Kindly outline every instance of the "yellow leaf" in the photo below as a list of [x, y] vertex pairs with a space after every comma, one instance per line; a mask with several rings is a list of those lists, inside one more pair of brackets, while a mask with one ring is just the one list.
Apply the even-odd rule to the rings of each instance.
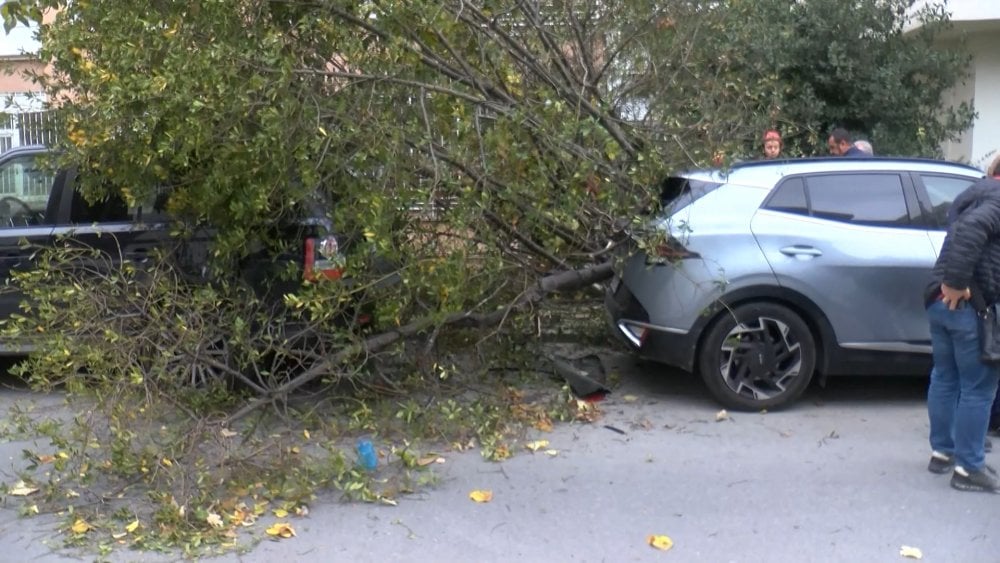
[[85, 520], [81, 519], [77, 519], [71, 527], [72, 532], [76, 534], [83, 534], [87, 532], [93, 528]]
[[900, 555], [903, 557], [915, 559], [922, 559], [923, 555], [921, 550], [919, 548], [903, 545], [900, 549]]
[[303, 430], [303, 435], [306, 440], [309, 440], [311, 437], [310, 432], [307, 430]]
[[469, 498], [478, 503], [483, 503], [490, 502], [493, 496], [492, 492], [488, 490], [475, 490], [469, 493]]
[[167, 458], [163, 458], [161, 461], [162, 464], [167, 467], [172, 467], [172, 461]]
[[65, 460], [70, 458], [68, 457], [71, 457], [65, 452], [61, 451], [57, 453], [57, 455], [58, 457]]
[[216, 513], [209, 513], [206, 518], [206, 522], [211, 526], [216, 529], [220, 529], [224, 527], [224, 523], [220, 515]]
[[36, 487], [32, 487], [28, 485], [22, 480], [16, 483], [13, 488], [8, 491], [8, 494], [14, 496], [26, 496], [34, 493], [40, 490]]
[[553, 426], [551, 421], [547, 419], [542, 419], [534, 422], [532, 426], [538, 430], [545, 432], [549, 432], [553, 430]]
[[526, 443], [525, 448], [533, 452], [536, 452], [541, 449], [549, 447], [549, 441], [545, 440], [538, 440]]
[[422, 467], [429, 465], [433, 463], [444, 463], [445, 459], [435, 454], [430, 454], [420, 458], [416, 462], [417, 465]]
[[130, 533], [135, 532], [139, 527], [140, 523], [137, 519], [132, 522], [125, 527], [126, 531]]
[[554, 449], [549, 449], [545, 451], [545, 454], [550, 455], [548, 456], [554, 457], [558, 455], [559, 451]]
[[630, 403], [638, 401], [638, 397], [634, 395], [628, 394], [623, 396], [623, 400]]
[[233, 437], [238, 435], [238, 433], [234, 431], [224, 428], [220, 431], [220, 435], [225, 438], [228, 438]]
[[127, 532], [118, 532], [112, 534], [112, 538], [117, 540], [120, 539], [125, 538], [123, 537], [127, 536]]
[[666, 551], [673, 547], [673, 541], [668, 536], [662, 535], [649, 535], [647, 538], [647, 543], [654, 548]]
[[283, 522], [277, 522], [266, 530], [267, 535], [283, 538], [289, 538], [296, 535], [294, 530], [290, 524]]
[[278, 509], [273, 509], [272, 512], [276, 518], [284, 518], [288, 516], [288, 511], [284, 509], [280, 508], [276, 508]]

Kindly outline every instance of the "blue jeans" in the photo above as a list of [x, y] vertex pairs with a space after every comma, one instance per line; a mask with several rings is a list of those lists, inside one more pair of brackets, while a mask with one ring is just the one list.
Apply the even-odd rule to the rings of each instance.
[[928, 409], [930, 424], [930, 445], [933, 450], [948, 455], [954, 455], [956, 464], [970, 471], [982, 470], [985, 462], [984, 445], [990, 411], [998, 385], [998, 373], [996, 369], [979, 361], [979, 340], [977, 316], [972, 307], [966, 304], [951, 312], [942, 301], [937, 300], [928, 307], [934, 366], [931, 373], [928, 395]]

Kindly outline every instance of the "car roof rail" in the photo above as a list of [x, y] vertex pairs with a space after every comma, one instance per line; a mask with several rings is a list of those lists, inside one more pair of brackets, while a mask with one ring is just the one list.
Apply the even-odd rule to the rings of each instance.
[[922, 157], [906, 157], [877, 155], [873, 156], [831, 156], [792, 157], [773, 159], [763, 159], [735, 162], [728, 169], [733, 170], [750, 168], [772, 166], [776, 164], [798, 164], [840, 162], [868, 162], [877, 161], [901, 163], [912, 163], [945, 165], [963, 168], [968, 170], [982, 173], [981, 169], [966, 163]]

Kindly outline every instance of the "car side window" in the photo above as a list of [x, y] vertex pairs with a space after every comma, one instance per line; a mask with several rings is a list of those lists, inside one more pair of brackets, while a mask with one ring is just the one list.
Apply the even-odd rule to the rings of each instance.
[[947, 229], [947, 213], [953, 201], [977, 180], [972, 178], [925, 174], [921, 174], [920, 178], [924, 186], [929, 199], [930, 214], [935, 224], [942, 230]]
[[95, 201], [88, 201], [79, 192], [74, 191], [71, 205], [70, 222], [74, 224], [85, 224], [119, 222], [125, 222], [130, 221], [132, 217], [126, 204], [121, 197], [111, 196]]
[[45, 215], [54, 182], [55, 174], [42, 168], [40, 164], [40, 155], [25, 155], [10, 159], [0, 166], [0, 228], [22, 228], [27, 226], [48, 224], [52, 221]]
[[856, 224], [879, 226], [902, 226], [909, 225], [910, 219], [901, 179], [898, 174], [884, 173], [852, 173], [809, 176], [805, 179], [806, 193], [810, 206], [810, 214], [817, 217]]
[[801, 178], [790, 178], [781, 183], [767, 201], [764, 207], [772, 210], [808, 215], [809, 211], [806, 198], [804, 184]]

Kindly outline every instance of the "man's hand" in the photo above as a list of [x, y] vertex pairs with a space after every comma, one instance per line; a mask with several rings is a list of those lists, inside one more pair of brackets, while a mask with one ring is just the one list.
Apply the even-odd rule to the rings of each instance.
[[969, 288], [961, 289], [956, 289], [942, 283], [940, 289], [943, 297], [942, 299], [945, 305], [951, 310], [955, 310], [963, 300], [967, 300], [971, 298], [971, 292]]

